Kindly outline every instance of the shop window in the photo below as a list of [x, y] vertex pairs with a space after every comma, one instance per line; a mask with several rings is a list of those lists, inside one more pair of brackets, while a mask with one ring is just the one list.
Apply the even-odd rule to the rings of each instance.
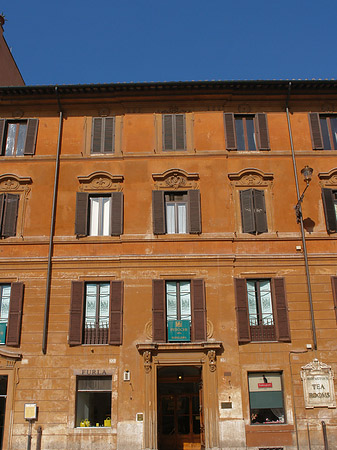
[[329, 114], [309, 113], [309, 121], [310, 125], [313, 148], [315, 150], [337, 150], [337, 114]]
[[325, 216], [326, 224], [327, 229], [328, 233], [335, 233], [337, 230], [337, 190], [322, 188], [322, 196]]
[[115, 149], [115, 117], [109, 117], [101, 118], [97, 117], [92, 119], [92, 137], [91, 154], [105, 154], [114, 153]]
[[242, 232], [246, 233], [257, 234], [268, 232], [267, 219], [265, 201], [264, 191], [256, 189], [249, 189], [247, 190], [241, 190], [240, 193], [241, 218], [242, 220]]
[[186, 135], [185, 114], [163, 114], [163, 123], [162, 127], [163, 131], [163, 150], [172, 151], [186, 150]]
[[224, 118], [226, 141], [226, 146], [227, 150], [247, 151], [266, 150], [270, 150], [269, 138], [266, 114], [262, 113], [245, 115], [229, 113], [225, 113]]
[[282, 374], [274, 372], [260, 372], [258, 373], [249, 373], [248, 376], [249, 396], [250, 410], [250, 420], [251, 424], [281, 424], [285, 423], [285, 416], [282, 386]]
[[38, 125], [38, 119], [18, 120], [10, 120], [0, 119], [0, 133], [1, 155], [6, 156], [14, 156], [33, 155], [35, 151], [36, 138]]
[[111, 426], [111, 398], [112, 376], [78, 376], [77, 379], [76, 406], [76, 427], [98, 427]]

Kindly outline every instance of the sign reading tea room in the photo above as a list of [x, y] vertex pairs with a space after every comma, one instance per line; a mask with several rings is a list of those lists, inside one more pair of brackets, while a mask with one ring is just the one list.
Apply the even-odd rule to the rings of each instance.
[[336, 406], [334, 388], [334, 381], [333, 383], [334, 376], [331, 367], [321, 362], [315, 358], [312, 362], [302, 367], [301, 375], [303, 386], [305, 405], [306, 408], [322, 407], [335, 408]]

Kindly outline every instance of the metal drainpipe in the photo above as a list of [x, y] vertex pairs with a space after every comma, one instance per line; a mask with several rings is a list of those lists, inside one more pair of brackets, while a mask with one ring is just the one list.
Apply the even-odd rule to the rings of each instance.
[[62, 129], [63, 121], [63, 114], [58, 95], [58, 88], [56, 85], [55, 89], [55, 93], [57, 97], [58, 106], [59, 110], [59, 128], [56, 161], [54, 181], [53, 199], [52, 210], [50, 233], [49, 243], [48, 264], [47, 273], [45, 302], [44, 321], [43, 335], [42, 350], [43, 354], [46, 354], [49, 311], [50, 301], [51, 275], [52, 263], [53, 242], [55, 223], [56, 202], [57, 196], [58, 179], [59, 171], [60, 152], [61, 146]]
[[[304, 229], [301, 203], [299, 204], [300, 214], [300, 218], [301, 234], [306, 273], [307, 285], [309, 299], [311, 318], [314, 350], [317, 350], [317, 342], [316, 331], [313, 307], [311, 285], [308, 258]], [[290, 121], [289, 110], [288, 106], [291, 88], [291, 82], [289, 82], [288, 89], [288, 93], [286, 103], [286, 110], [289, 134], [291, 147], [294, 175], [296, 187], [297, 197], [298, 202], [300, 198], [300, 193], [298, 181], [297, 170], [294, 150], [292, 134]]]

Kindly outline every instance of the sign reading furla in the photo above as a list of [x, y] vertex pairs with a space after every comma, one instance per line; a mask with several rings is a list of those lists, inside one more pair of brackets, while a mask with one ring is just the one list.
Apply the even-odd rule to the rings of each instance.
[[312, 362], [302, 367], [301, 374], [303, 385], [305, 404], [305, 408], [323, 407], [334, 408], [336, 407], [333, 378], [334, 378], [331, 367], [319, 361], [315, 358]]

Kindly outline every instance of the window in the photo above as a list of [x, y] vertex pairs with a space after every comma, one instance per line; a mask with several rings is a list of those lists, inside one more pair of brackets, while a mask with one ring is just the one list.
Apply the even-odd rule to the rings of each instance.
[[240, 343], [245, 343], [253, 341], [279, 341], [290, 342], [290, 334], [287, 307], [285, 288], [285, 283], [283, 278], [275, 278], [273, 279], [235, 279], [236, 309], [237, 315], [238, 339]]
[[246, 115], [228, 113], [224, 113], [224, 120], [226, 140], [226, 146], [227, 150], [249, 151], [262, 150], [270, 150], [268, 127], [266, 114], [262, 113]]
[[76, 427], [86, 426], [93, 427], [98, 427], [111, 426], [111, 400], [112, 380], [112, 376], [78, 376], [77, 379], [76, 406]]
[[38, 119], [18, 120], [10, 120], [0, 119], [0, 133], [1, 155], [6, 156], [12, 156], [33, 155], [35, 152], [35, 147], [38, 124]]
[[241, 218], [242, 220], [242, 232], [247, 233], [257, 234], [261, 233], [268, 232], [266, 212], [264, 191], [255, 189], [249, 189], [240, 191]]
[[334, 308], [336, 319], [337, 322], [337, 276], [332, 276], [331, 278], [332, 288], [334, 304]]
[[72, 286], [70, 317], [69, 344], [73, 345], [88, 344], [92, 345], [107, 344], [116, 344], [118, 345], [122, 343], [122, 327], [123, 305], [123, 281], [117, 281], [95, 283], [80, 281], [73, 281]]
[[105, 195], [93, 195], [83, 192], [78, 192], [76, 200], [76, 210], [75, 233], [78, 236], [108, 236], [121, 235], [123, 232], [123, 192], [115, 192]]
[[182, 234], [187, 233], [196, 234], [201, 233], [201, 221], [200, 198], [200, 190], [190, 190], [185, 192], [175, 192], [153, 191], [153, 222], [154, 234]]
[[21, 197], [17, 194], [0, 194], [0, 236], [4, 238], [16, 235], [17, 215], [18, 215], [19, 197]]
[[196, 279], [194, 280], [167, 280], [153, 280], [153, 317], [152, 321], [153, 335], [154, 342], [185, 341], [206, 341], [206, 316], [205, 293], [204, 281]]
[[314, 113], [309, 113], [309, 120], [311, 132], [312, 141], [314, 150], [337, 150], [337, 114], [333, 115]]
[[323, 187], [322, 191], [322, 195], [325, 217], [326, 221], [326, 225], [328, 233], [335, 233], [337, 230], [337, 190], [328, 189]]
[[185, 114], [164, 114], [163, 117], [163, 150], [173, 151], [186, 150], [186, 135]]
[[249, 396], [250, 408], [250, 416], [251, 424], [276, 424], [285, 423], [285, 416], [282, 387], [282, 374], [274, 372], [261, 372], [259, 373], [249, 373], [248, 376]]
[[23, 283], [16, 283], [0, 284], [0, 344], [5, 344], [11, 346], [19, 346], [20, 342], [23, 296]]
[[103, 118], [97, 117], [92, 119], [92, 137], [91, 154], [101, 154], [114, 153], [115, 149], [115, 117], [107, 117]]

